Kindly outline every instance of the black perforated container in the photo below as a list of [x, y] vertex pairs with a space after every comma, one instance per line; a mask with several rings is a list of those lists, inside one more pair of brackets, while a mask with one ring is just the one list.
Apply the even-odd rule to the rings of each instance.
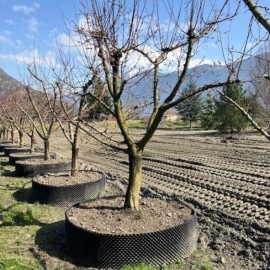
[[[24, 153], [21, 155], [17, 153], [11, 154], [9, 156], [9, 164], [11, 165], [15, 165], [17, 161], [22, 161], [34, 159], [38, 159], [40, 160], [44, 159], [44, 153], [40, 152], [41, 153], [35, 152], [33, 153]], [[55, 159], [55, 154], [51, 154], [51, 158], [54, 159]]]
[[[71, 185], [62, 186], [50, 185], [46, 185], [37, 181], [39, 176], [35, 176], [32, 180], [32, 189], [33, 197], [41, 203], [62, 206], [68, 206], [88, 200], [95, 199], [104, 191], [105, 187], [105, 176], [102, 172], [97, 172], [101, 175], [94, 181], [92, 180], [88, 182]], [[87, 172], [91, 172], [90, 170]]]
[[59, 160], [58, 162], [44, 163], [42, 161], [39, 163], [31, 163], [31, 161], [30, 160], [28, 164], [23, 161], [17, 161], [15, 165], [15, 172], [16, 176], [21, 177], [32, 177], [36, 175], [50, 173], [62, 172], [66, 171], [70, 171], [71, 167], [71, 163], [70, 161], [62, 160], [64, 161]]
[[[172, 263], [178, 260], [189, 256], [196, 249], [198, 236], [198, 228], [196, 211], [192, 210], [192, 214], [191, 218], [183, 223], [171, 228], [150, 233], [132, 234], [105, 234], [87, 230], [77, 226], [70, 221], [68, 217], [70, 209], [66, 211], [65, 223], [66, 241], [67, 249], [71, 256], [75, 257], [80, 265], [87, 267], [107, 268], [114, 269], [119, 269], [125, 265], [132, 265], [143, 262], [158, 266], [167, 263]], [[78, 204], [72, 207], [79, 207]]]
[[31, 149], [29, 148], [23, 147], [25, 148], [13, 147], [5, 147], [5, 154], [6, 156], [10, 156], [10, 154], [19, 153], [31, 153]]
[[4, 144], [0, 144], [0, 152], [5, 152], [5, 148], [15, 148], [19, 147], [15, 144], [9, 143], [2, 143]]

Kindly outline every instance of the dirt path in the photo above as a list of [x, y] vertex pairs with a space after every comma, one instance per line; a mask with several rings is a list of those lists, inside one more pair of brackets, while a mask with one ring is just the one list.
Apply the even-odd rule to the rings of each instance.
[[[262, 137], [255, 134], [251, 135], [231, 136], [219, 136], [204, 132], [158, 131], [144, 152], [143, 173], [143, 189], [168, 196], [177, 196], [194, 205], [199, 213], [199, 217], [201, 233], [201, 245], [208, 250], [210, 257], [218, 269], [270, 269], [270, 227], [270, 144]], [[112, 184], [118, 185], [120, 193], [127, 180], [128, 170], [127, 157], [123, 154], [106, 148], [95, 141], [86, 137], [82, 137], [79, 155], [82, 169], [88, 166], [98, 167], [110, 176]], [[70, 155], [68, 142], [61, 136], [54, 134], [54, 138], [51, 143], [56, 152], [65, 157]]]

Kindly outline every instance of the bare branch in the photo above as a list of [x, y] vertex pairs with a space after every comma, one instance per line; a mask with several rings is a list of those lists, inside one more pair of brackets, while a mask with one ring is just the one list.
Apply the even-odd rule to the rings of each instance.
[[243, 0], [244, 2], [247, 6], [253, 15], [256, 19], [268, 32], [270, 35], [270, 23], [269, 19], [262, 14], [258, 8], [260, 6], [258, 6], [251, 0]]

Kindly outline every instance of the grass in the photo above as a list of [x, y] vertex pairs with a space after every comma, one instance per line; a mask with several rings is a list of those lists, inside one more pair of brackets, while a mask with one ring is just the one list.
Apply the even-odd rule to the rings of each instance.
[[[18, 178], [14, 177], [14, 166], [8, 166], [2, 161], [0, 164], [0, 256], [0, 270], [11, 269], [15, 270], [52, 269], [77, 269], [67, 256], [61, 247], [64, 236], [64, 209], [46, 205], [42, 205], [33, 201], [31, 195], [31, 179], [27, 178]], [[187, 260], [180, 261], [174, 264], [168, 265], [164, 265], [158, 268], [144, 263], [139, 264], [135, 266], [125, 266], [122, 270], [182, 270], [186, 269], [199, 270], [212, 270], [214, 269], [208, 261], [203, 251], [198, 250]]]
[[127, 125], [129, 128], [140, 129], [145, 129], [147, 126], [147, 122], [143, 120], [139, 120], [140, 119], [136, 120], [128, 120]]
[[[56, 263], [54, 258], [49, 256], [42, 250], [38, 247], [39, 245], [37, 237], [43, 227], [53, 223], [58, 222], [64, 219], [64, 213], [63, 209], [46, 205], [41, 205], [32, 201], [30, 192], [31, 184], [31, 179], [27, 178], [17, 178], [13, 176], [14, 168], [13, 166], [4, 166], [2, 161], [0, 165], [0, 228], [0, 269], [30, 270], [41, 269], [42, 263], [45, 259], [47, 264], [51, 266], [49, 269], [62, 269], [57, 267], [59, 262]], [[56, 244], [54, 233], [53, 230], [47, 232], [48, 234], [38, 236], [42, 239], [43, 236], [46, 240], [49, 247], [50, 244], [52, 249], [54, 244], [59, 250], [59, 243]]]
[[0, 260], [0, 269], [5, 270], [11, 270], [9, 269], [18, 270], [36, 270], [37, 265], [34, 264], [32, 260], [25, 260], [25, 258], [17, 257], [15, 258], [4, 258]]
[[186, 269], [193, 270], [214, 270], [214, 268], [212, 264], [208, 260], [207, 256], [203, 250], [199, 249], [198, 248], [191, 256], [191, 257], [185, 260], [181, 260], [173, 264], [169, 264], [169, 265], [166, 264], [159, 267], [156, 267], [145, 263], [141, 263], [134, 266], [128, 265], [123, 267], [121, 270], [188, 270]]

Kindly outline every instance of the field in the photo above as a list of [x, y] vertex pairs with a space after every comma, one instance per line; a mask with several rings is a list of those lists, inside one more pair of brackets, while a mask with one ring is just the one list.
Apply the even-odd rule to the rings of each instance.
[[[212, 132], [159, 130], [145, 150], [143, 166], [143, 192], [148, 192], [160, 194], [164, 196], [178, 196], [195, 207], [199, 215], [200, 230], [199, 249], [189, 262], [172, 266], [172, 269], [270, 269], [270, 166], [269, 162], [270, 154], [270, 143], [255, 133], [236, 135], [218, 135]], [[67, 258], [63, 249], [63, 209], [40, 205], [31, 201], [29, 195], [31, 183], [29, 179], [18, 179], [11, 176], [13, 168], [6, 166], [2, 168], [1, 189], [1, 210], [0, 269], [37, 269], [37, 264], [42, 269], [76, 269], [76, 265]], [[125, 187], [128, 170], [127, 158], [124, 154], [110, 150], [92, 140], [87, 137], [82, 136], [79, 155], [81, 168], [98, 167], [106, 173], [108, 181], [106, 194], [116, 193], [122, 193]], [[69, 143], [55, 134], [52, 143], [53, 149], [61, 156], [69, 156]], [[22, 258], [26, 268], [5, 268], [8, 262], [16, 258], [19, 264]], [[8, 255], [5, 251], [5, 235], [12, 238]], [[140, 136], [142, 131], [134, 130], [135, 135]], [[29, 260], [26, 264], [25, 257]]]

